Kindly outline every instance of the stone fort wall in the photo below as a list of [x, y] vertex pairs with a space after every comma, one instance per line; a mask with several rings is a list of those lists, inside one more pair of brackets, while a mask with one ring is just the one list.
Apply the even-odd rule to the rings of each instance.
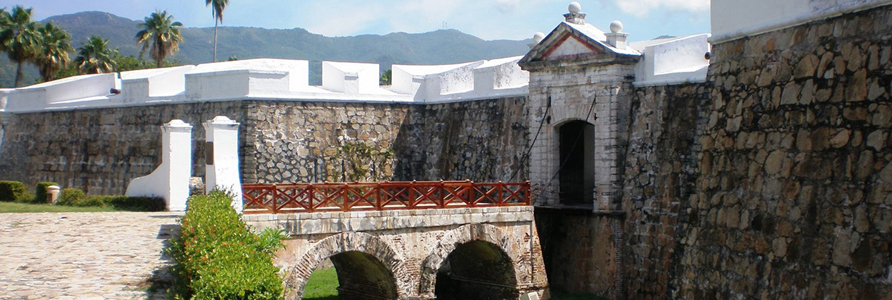
[[892, 9], [889, 5], [714, 44], [706, 83], [647, 87], [623, 86], [621, 93], [628, 93], [630, 119], [621, 157], [621, 212], [581, 212], [577, 210], [537, 209], [537, 222], [551, 288], [576, 293], [592, 293], [615, 299], [716, 299], [789, 298], [889, 299], [892, 294], [892, 235], [892, 113], [889, 95], [892, 88]]
[[[552, 288], [630, 299], [653, 298], [709, 299], [804, 298], [887, 299], [892, 292], [892, 163], [892, 107], [889, 99], [892, 88], [892, 9], [889, 5], [714, 44], [707, 83], [644, 87], [624, 83], [620, 91], [628, 101], [628, 121], [617, 154], [619, 201], [618, 211], [546, 214], [537, 208], [537, 224]], [[194, 176], [203, 174], [203, 121], [222, 114], [241, 122], [243, 182], [306, 181], [319, 178], [338, 180], [340, 165], [334, 158], [340, 141], [357, 139], [381, 148], [393, 147], [396, 159], [384, 172], [398, 180], [472, 179], [477, 180], [503, 180], [519, 169], [518, 179], [530, 178], [529, 163], [522, 159], [531, 137], [527, 97], [519, 97], [433, 105], [255, 101], [217, 102], [13, 115], [0, 152], [0, 173], [32, 184], [38, 180], [54, 180], [89, 189], [90, 193], [121, 193], [131, 177], [147, 174], [157, 165], [158, 125], [178, 117], [194, 125]]]
[[345, 177], [338, 151], [345, 143], [361, 143], [381, 150], [393, 148], [393, 159], [388, 163], [376, 165], [379, 178], [397, 180], [471, 179], [477, 181], [507, 180], [516, 172], [516, 180], [526, 180], [528, 170], [517, 162], [527, 145], [526, 96], [499, 99], [427, 105], [326, 102], [254, 101], [213, 102], [15, 114], [6, 127], [6, 137], [0, 149], [0, 172], [6, 180], [19, 180], [31, 185], [39, 181], [56, 181], [67, 187], [82, 188], [90, 194], [122, 194], [131, 179], [151, 173], [160, 163], [160, 125], [178, 117], [193, 125], [193, 176], [204, 176], [204, 128], [200, 124], [218, 115], [224, 115], [239, 122], [240, 157], [243, 183], [339, 181]]
[[712, 45], [714, 54], [709, 71], [709, 100], [698, 119], [697, 154], [694, 193], [679, 199], [679, 212], [686, 216], [678, 220], [676, 243], [681, 250], [671, 296], [688, 299], [717, 298], [791, 298], [888, 299], [892, 293], [890, 245], [892, 238], [892, 149], [889, 136], [892, 125], [892, 108], [889, 96], [892, 78], [892, 8], [887, 6]]
[[689, 217], [686, 201], [695, 191], [697, 152], [699, 148], [697, 137], [701, 133], [697, 129], [698, 124], [704, 122], [700, 117], [702, 108], [709, 103], [710, 82], [686, 85], [643, 87], [633, 89], [632, 118], [634, 123], [630, 126], [629, 143], [625, 153], [622, 199], [622, 208], [625, 218], [619, 221], [623, 226], [620, 246], [623, 256], [617, 263], [622, 271], [622, 289], [618, 295], [625, 295], [632, 299], [649, 296], [666, 297], [677, 287], [670, 279], [675, 278], [679, 262], [684, 249], [679, 242], [685, 233], [678, 227]]
[[700, 109], [708, 103], [709, 83], [683, 85], [640, 87], [624, 85], [622, 91], [630, 101], [628, 111], [630, 122], [622, 154], [621, 175], [620, 210], [592, 212], [591, 210], [558, 208], [550, 209], [537, 209], [536, 216], [545, 262], [553, 289], [571, 293], [590, 293], [612, 299], [637, 299], [652, 296], [664, 299], [674, 287], [670, 280], [676, 277], [677, 266], [684, 249], [678, 242], [681, 238], [680, 224], [687, 218], [686, 201], [694, 192], [697, 140]]

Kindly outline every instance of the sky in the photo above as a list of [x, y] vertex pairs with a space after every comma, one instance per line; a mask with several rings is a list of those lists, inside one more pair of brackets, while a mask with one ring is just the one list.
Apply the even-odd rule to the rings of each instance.
[[[287, 29], [304, 28], [311, 32], [328, 36], [351, 36], [367, 34], [385, 34], [393, 32], [422, 33], [446, 28], [458, 30], [488, 40], [506, 39], [519, 40], [530, 38], [537, 32], [548, 33], [562, 21], [570, 1], [540, 0], [342, 0], [337, 2], [317, 0], [230, 0], [223, 14], [223, 26], [237, 26]], [[662, 35], [682, 36], [709, 32], [709, 0], [579, 0], [587, 22], [606, 31], [611, 21], [618, 20], [623, 23], [631, 41], [649, 40]], [[140, 20], [156, 10], [166, 10], [187, 27], [214, 27], [214, 20], [204, 0], [0, 0], [0, 8], [21, 5], [33, 8], [33, 20], [42, 20], [50, 16], [87, 11], [103, 11], [134, 20]]]

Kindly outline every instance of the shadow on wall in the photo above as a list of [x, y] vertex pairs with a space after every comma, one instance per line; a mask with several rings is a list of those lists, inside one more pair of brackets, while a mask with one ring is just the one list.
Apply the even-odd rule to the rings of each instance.
[[[393, 179], [400, 181], [423, 180], [463, 180], [468, 179], [479, 182], [492, 181], [522, 181], [528, 179], [528, 166], [520, 166], [521, 157], [526, 151], [528, 140], [528, 124], [526, 106], [527, 97], [517, 97], [491, 100], [421, 106], [412, 106], [404, 118], [394, 142], [395, 162]], [[510, 177], [516, 173], [515, 179]]]

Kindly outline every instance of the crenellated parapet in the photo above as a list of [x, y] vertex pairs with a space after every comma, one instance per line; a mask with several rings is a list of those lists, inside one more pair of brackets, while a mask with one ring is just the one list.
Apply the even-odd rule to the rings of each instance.
[[529, 75], [517, 65], [518, 57], [476, 61], [462, 64], [429, 66], [407, 65], [393, 65], [393, 86], [379, 86], [380, 68], [376, 63], [322, 62], [322, 86], [308, 85], [309, 64], [306, 60], [256, 59], [92, 75], [81, 75], [27, 87], [0, 91], [5, 103], [0, 109], [10, 113], [23, 113], [53, 110], [62, 110], [223, 101], [259, 100], [360, 102], [439, 103], [526, 95]]

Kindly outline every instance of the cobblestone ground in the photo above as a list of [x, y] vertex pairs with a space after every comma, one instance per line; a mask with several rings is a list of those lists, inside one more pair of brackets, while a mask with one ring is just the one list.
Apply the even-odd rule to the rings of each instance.
[[175, 220], [181, 216], [171, 213], [137, 213], [114, 212], [110, 213], [56, 213], [0, 214], [0, 299], [167, 299], [166, 289], [170, 286], [170, 275], [166, 272], [171, 262], [169, 258], [161, 254], [167, 240], [179, 226]]

